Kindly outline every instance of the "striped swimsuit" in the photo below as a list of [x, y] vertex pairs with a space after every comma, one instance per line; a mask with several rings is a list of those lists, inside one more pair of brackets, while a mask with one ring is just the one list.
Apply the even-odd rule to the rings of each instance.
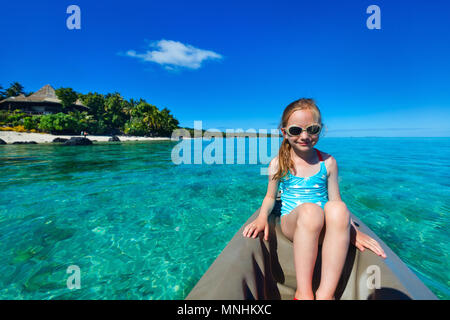
[[281, 191], [281, 216], [288, 214], [296, 207], [304, 203], [314, 203], [318, 205], [323, 209], [328, 200], [327, 179], [327, 170], [322, 157], [319, 151], [315, 149], [318, 155], [320, 163], [320, 168], [319, 172], [312, 176], [303, 178], [303, 177], [294, 176], [289, 170], [287, 175], [280, 180], [279, 188]]

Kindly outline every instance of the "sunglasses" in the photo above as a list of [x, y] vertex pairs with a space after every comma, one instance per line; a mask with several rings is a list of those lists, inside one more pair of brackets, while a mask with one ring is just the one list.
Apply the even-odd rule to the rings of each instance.
[[287, 128], [288, 129], [285, 128], [286, 131], [289, 136], [300, 136], [304, 129], [310, 135], [315, 135], [319, 134], [322, 128], [322, 126], [320, 124], [316, 123], [317, 124], [312, 124], [305, 128], [303, 128], [297, 125], [292, 125]]

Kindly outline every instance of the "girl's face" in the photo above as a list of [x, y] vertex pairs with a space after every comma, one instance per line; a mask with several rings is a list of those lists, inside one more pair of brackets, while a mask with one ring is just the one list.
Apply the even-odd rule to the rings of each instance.
[[296, 125], [301, 127], [305, 129], [312, 124], [317, 123], [316, 119], [314, 118], [313, 113], [309, 110], [298, 110], [293, 112], [289, 118], [286, 127], [281, 129], [283, 134], [284, 138], [286, 138], [292, 147], [297, 150], [303, 152], [311, 150], [317, 143], [319, 139], [319, 135], [309, 135], [306, 130], [302, 130], [301, 134], [297, 136], [292, 136], [288, 135], [286, 131], [288, 127], [292, 125]]

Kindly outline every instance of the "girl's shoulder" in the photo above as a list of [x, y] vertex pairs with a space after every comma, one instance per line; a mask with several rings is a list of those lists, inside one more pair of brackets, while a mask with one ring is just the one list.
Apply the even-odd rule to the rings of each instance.
[[337, 168], [337, 163], [335, 158], [330, 154], [316, 149], [320, 153], [323, 160], [328, 173], [328, 175]]
[[269, 169], [268, 167], [269, 174], [275, 174], [278, 170], [278, 166], [279, 160], [278, 155], [272, 159], [269, 164]]
[[316, 148], [315, 147], [316, 151], [318, 151], [319, 152], [323, 160], [326, 161], [330, 158], [332, 158], [332, 155], [323, 151], [319, 150]]
[[279, 160], [279, 156], [277, 155], [270, 161], [270, 165], [277, 165]]

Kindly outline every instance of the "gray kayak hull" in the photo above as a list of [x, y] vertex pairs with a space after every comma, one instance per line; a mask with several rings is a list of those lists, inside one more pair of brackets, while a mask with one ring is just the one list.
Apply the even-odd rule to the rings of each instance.
[[[292, 300], [296, 289], [296, 281], [293, 257], [293, 243], [282, 234], [278, 216], [275, 209], [269, 217], [269, 241], [264, 240], [261, 232], [256, 239], [243, 237], [243, 228], [257, 217], [259, 213], [259, 208], [238, 231], [191, 291], [185, 299], [190, 300], [244, 300], [251, 299], [260, 300], [273, 299]], [[382, 240], [353, 214], [352, 218], [358, 229], [367, 234], [379, 242], [388, 257], [383, 259], [367, 249], [362, 252], [351, 244], [349, 248], [344, 269], [335, 294], [337, 299], [346, 300], [401, 300], [406, 299], [433, 300], [438, 299]], [[317, 288], [320, 280], [320, 266], [321, 262], [320, 247], [313, 279], [313, 288]]]

